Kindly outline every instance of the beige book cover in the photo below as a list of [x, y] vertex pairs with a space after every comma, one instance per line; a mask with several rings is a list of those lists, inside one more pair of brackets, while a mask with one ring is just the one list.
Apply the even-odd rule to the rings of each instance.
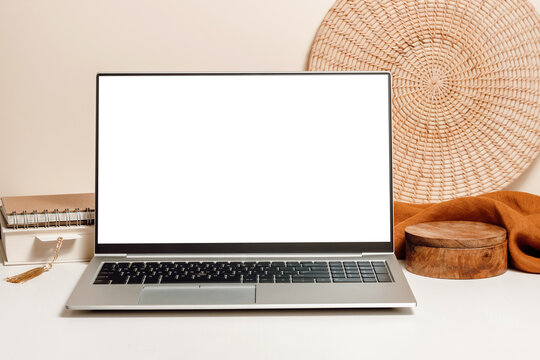
[[31, 196], [24, 196], [2, 197], [2, 212], [9, 227], [16, 226], [23, 226], [43, 224], [50, 225], [60, 225], [72, 221], [79, 222], [84, 221], [87, 225], [94, 217], [93, 212], [95, 208], [93, 193], [82, 193], [78, 194], [41, 195]]
[[56, 209], [60, 211], [65, 211], [65, 209], [73, 210], [77, 208], [83, 210], [87, 208], [94, 209], [94, 193], [81, 193], [79, 194], [40, 195], [34, 196], [22, 196], [2, 197], [2, 203], [7, 214], [11, 214], [14, 212], [19, 214], [24, 212], [31, 213], [35, 210], [39, 213], [41, 213], [45, 211], [52, 212]]

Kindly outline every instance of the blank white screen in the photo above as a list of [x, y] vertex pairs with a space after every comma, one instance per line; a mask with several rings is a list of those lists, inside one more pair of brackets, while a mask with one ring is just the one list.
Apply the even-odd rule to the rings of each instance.
[[265, 243], [304, 242], [390, 242], [390, 236], [389, 97], [387, 74], [339, 74], [140, 76], [99, 76], [98, 216], [98, 243]]

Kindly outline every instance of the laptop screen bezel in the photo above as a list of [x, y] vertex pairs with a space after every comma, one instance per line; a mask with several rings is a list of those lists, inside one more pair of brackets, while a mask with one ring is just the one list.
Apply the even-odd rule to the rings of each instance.
[[[323, 253], [328, 254], [345, 253], [366, 253], [375, 252], [388, 253], [394, 251], [393, 209], [392, 155], [392, 105], [391, 74], [387, 72], [264, 72], [227, 72], [205, 73], [97, 73], [96, 78], [96, 132], [95, 155], [95, 236], [95, 254], [215, 254], [226, 253], [230, 254], [283, 253], [308, 253], [312, 254]], [[266, 76], [281, 75], [325, 76], [330, 75], [386, 76], [388, 83], [388, 130], [390, 155], [389, 162], [389, 189], [390, 213], [389, 219], [390, 233], [390, 239], [386, 242], [335, 242], [313, 243], [169, 243], [136, 243], [98, 244], [99, 208], [98, 196], [99, 152], [99, 77], [116, 76], [220, 76], [226, 75], [245, 76], [262, 75]]]

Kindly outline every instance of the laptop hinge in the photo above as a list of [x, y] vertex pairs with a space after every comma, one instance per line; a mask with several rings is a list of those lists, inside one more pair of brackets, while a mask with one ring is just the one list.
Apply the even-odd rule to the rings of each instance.
[[94, 254], [94, 257], [128, 257], [128, 255], [124, 253], [123, 254], [107, 253], [103, 253], [98, 254]]
[[350, 253], [326, 254], [317, 253], [319, 254], [307, 253], [217, 253], [219, 254], [213, 253], [212, 254], [206, 253], [201, 253], [197, 254], [130, 254], [126, 255], [126, 258], [131, 259], [150, 258], [176, 258], [180, 257], [185, 258], [228, 258], [232, 259], [239, 258], [261, 258], [270, 259], [274, 258], [278, 259], [299, 258], [303, 258], [307, 259], [312, 258], [314, 259], [319, 258], [330, 259], [334, 258], [338, 259], [349, 258], [357, 258], [362, 256], [362, 253]]

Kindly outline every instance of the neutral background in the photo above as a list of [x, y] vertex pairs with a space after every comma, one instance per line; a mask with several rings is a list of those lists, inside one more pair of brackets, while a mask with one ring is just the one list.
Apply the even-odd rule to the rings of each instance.
[[[95, 76], [96, 72], [161, 71], [297, 71], [305, 69], [310, 46], [319, 25], [334, 0], [96, 0], [92, 1], [70, 0], [0, 0], [0, 196], [54, 193], [92, 192], [94, 181], [94, 138]], [[508, 189], [540, 194], [540, 158]], [[540, 0], [532, 2], [540, 10]]]
[[[143, 71], [304, 70], [313, 35], [333, 0], [27, 0], [0, 0], [0, 196], [26, 194], [93, 191], [94, 123], [94, 76], [97, 71]], [[64, 304], [86, 264], [57, 265], [49, 272], [21, 286], [3, 283], [0, 292], [0, 352], [5, 359], [80, 358], [176, 359], [180, 358], [215, 359], [337, 359], [362, 357], [368, 359], [450, 359], [471, 358], [484, 359], [537, 358], [540, 317], [538, 276], [511, 270], [503, 276], [482, 280], [460, 281], [429, 279], [405, 272], [420, 305], [413, 310], [242, 312], [206, 312], [78, 313], [64, 310]], [[540, 163], [539, 159], [511, 188], [540, 194]], [[24, 269], [0, 265], [0, 279], [17, 274]]]

